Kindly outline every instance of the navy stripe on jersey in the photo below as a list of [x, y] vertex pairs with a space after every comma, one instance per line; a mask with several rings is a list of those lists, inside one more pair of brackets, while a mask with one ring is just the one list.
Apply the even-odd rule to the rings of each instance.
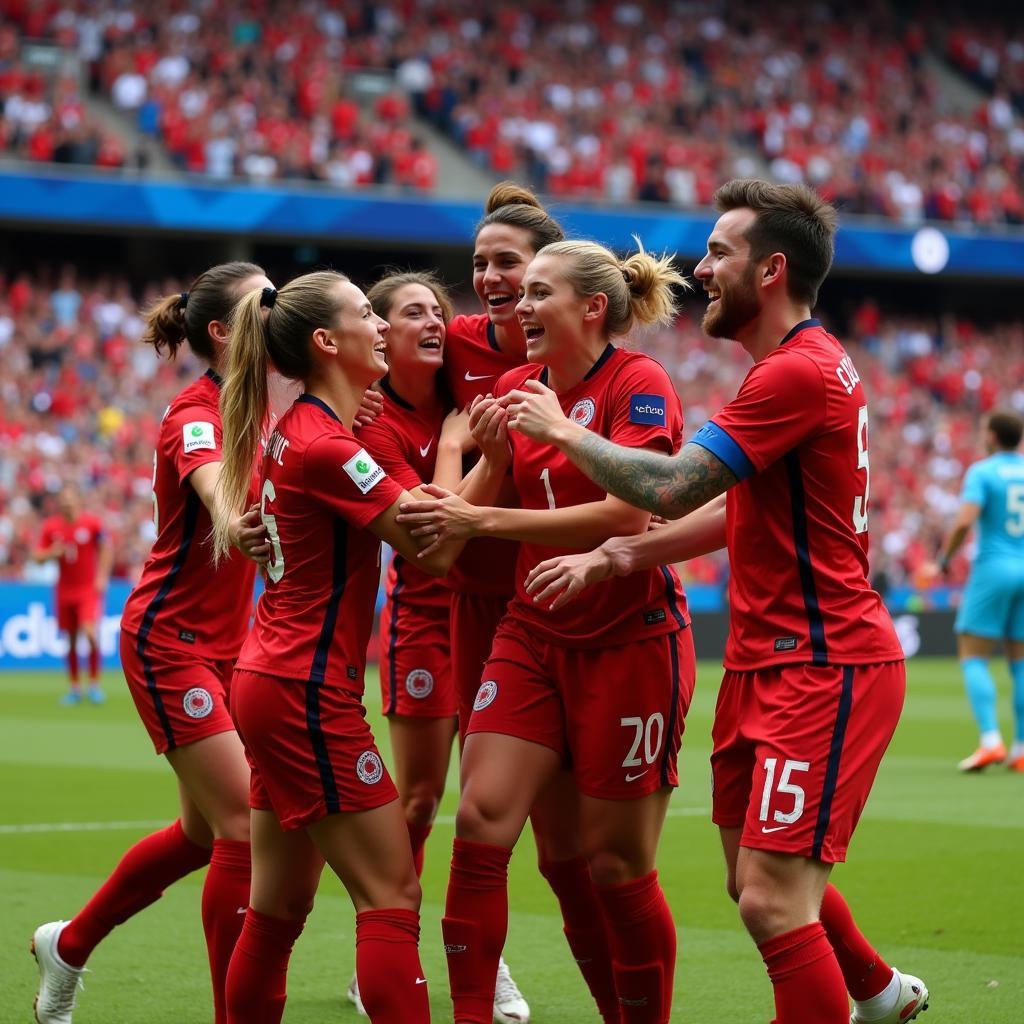
[[496, 333], [496, 328], [493, 322], [488, 320], [486, 334], [488, 343], [492, 350], [499, 352], [502, 351], [498, 343]]
[[297, 402], [314, 405], [319, 408], [335, 421], [341, 421], [332, 408], [320, 399], [307, 393], [302, 393], [296, 400]]
[[666, 599], [671, 612], [677, 623], [680, 629], [686, 628], [686, 624], [685, 619], [677, 604], [675, 592], [675, 582], [669, 568], [665, 566], [659, 566], [660, 570], [666, 585]]
[[823, 619], [817, 595], [813, 569], [810, 556], [806, 503], [802, 472], [797, 452], [793, 451], [784, 456], [790, 487], [794, 544], [806, 613], [812, 654], [812, 663], [818, 665], [828, 664], [828, 654]]
[[724, 429], [712, 421], [708, 421], [688, 442], [696, 444], [708, 450], [729, 468], [740, 481], [754, 474], [755, 467], [741, 447]]
[[853, 692], [854, 666], [844, 666], [842, 670], [843, 674], [842, 687], [833, 731], [811, 854], [813, 858], [820, 859], [823, 844], [830, 822], [831, 809], [836, 789], [846, 731], [852, 706]]
[[414, 411], [414, 406], [404, 399], [396, 392], [391, 384], [388, 376], [385, 376], [379, 383], [381, 390], [393, 401], [398, 405], [403, 408], [410, 411]]
[[[593, 377], [614, 354], [617, 350], [616, 346], [609, 342], [602, 353], [582, 379], [587, 380]], [[545, 365], [538, 379], [543, 385], [548, 386], [549, 368]]]
[[398, 621], [401, 609], [400, 594], [404, 587], [404, 581], [402, 577], [402, 568], [405, 561], [397, 554], [393, 563], [396, 576], [396, 582], [390, 598], [391, 606], [391, 614], [389, 635], [388, 658], [389, 686], [389, 705], [384, 714], [394, 713], [397, 707], [397, 674], [396, 659], [398, 643]]
[[181, 540], [173, 562], [162, 582], [160, 588], [147, 607], [142, 619], [137, 639], [137, 653], [143, 666], [148, 691], [168, 743], [168, 749], [173, 749], [177, 746], [170, 721], [163, 703], [151, 664], [146, 654], [146, 643], [160, 609], [174, 585], [175, 581], [187, 559], [195, 533], [200, 509], [200, 499], [196, 491], [190, 487], [186, 496]]
[[327, 813], [337, 813], [341, 809], [338, 789], [330, 759], [326, 739], [323, 732], [320, 714], [320, 689], [324, 683], [310, 679], [306, 684], [306, 722], [320, 777]]
[[209, 367], [205, 372], [204, 376], [205, 376], [213, 381], [219, 389], [223, 387], [223, 378], [216, 371]]
[[669, 778], [670, 758], [678, 711], [680, 680], [680, 673], [678, 643], [678, 633], [674, 632], [666, 635], [665, 639], [669, 646], [670, 652], [672, 683], [670, 708], [663, 738], [664, 745], [661, 762], [660, 773], [661, 784], [665, 786], [669, 785]]
[[805, 330], [822, 326], [822, 322], [816, 318], [810, 318], [795, 325], [786, 335], [781, 341], [779, 345], [784, 345], [795, 337], [796, 335]]

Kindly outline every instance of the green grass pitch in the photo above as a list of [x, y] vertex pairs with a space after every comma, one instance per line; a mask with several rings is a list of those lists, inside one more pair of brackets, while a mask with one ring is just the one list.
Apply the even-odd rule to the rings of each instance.
[[[954, 761], [971, 751], [975, 738], [954, 661], [913, 661], [906, 712], [852, 847], [851, 862], [834, 873], [865, 931], [890, 961], [926, 979], [933, 995], [925, 1024], [1020, 1024], [1024, 1019], [1024, 776], [993, 768], [981, 776], [958, 776]], [[71, 916], [106, 875], [128, 843], [175, 815], [175, 785], [164, 760], [154, 756], [122, 682], [110, 674], [107, 706], [57, 707], [64, 683], [58, 673], [0, 675], [0, 880], [3, 896], [0, 954], [0, 1022], [29, 1022], [37, 974], [27, 948], [32, 929], [42, 921]], [[673, 801], [661, 848], [659, 870], [680, 930], [674, 1021], [690, 1024], [765, 1024], [772, 1016], [771, 990], [762, 965], [722, 887], [723, 870], [715, 831], [709, 821], [709, 728], [719, 669], [703, 663], [683, 745], [683, 782]], [[206, 964], [199, 920], [200, 876], [173, 887], [159, 903], [114, 932], [93, 955], [74, 1024], [178, 1024], [211, 1020]], [[531, 1005], [535, 1024], [573, 1024], [597, 1019], [562, 938], [555, 902], [537, 874], [531, 842], [525, 836], [512, 862], [510, 935], [505, 953]], [[353, 914], [339, 883], [327, 871], [313, 915], [292, 959], [286, 1022], [357, 1021], [343, 995], [353, 964]], [[456, 789], [453, 771], [441, 816], [428, 845], [424, 889], [422, 958], [431, 986], [434, 1020], [451, 1020], [438, 926], [452, 836]], [[1004, 728], [1009, 725], [1006, 672], [999, 672]], [[387, 733], [372, 707], [375, 731], [386, 750]], [[377, 686], [371, 681], [368, 701], [376, 705]]]

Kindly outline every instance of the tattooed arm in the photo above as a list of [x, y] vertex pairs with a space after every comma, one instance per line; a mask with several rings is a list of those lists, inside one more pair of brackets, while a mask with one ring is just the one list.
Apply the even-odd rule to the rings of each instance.
[[510, 428], [551, 444], [563, 451], [580, 470], [610, 493], [632, 505], [671, 519], [677, 519], [702, 506], [738, 482], [734, 472], [706, 448], [690, 442], [674, 457], [643, 450], [622, 447], [569, 420], [564, 416], [555, 394], [537, 381], [530, 380], [523, 388], [506, 396]]

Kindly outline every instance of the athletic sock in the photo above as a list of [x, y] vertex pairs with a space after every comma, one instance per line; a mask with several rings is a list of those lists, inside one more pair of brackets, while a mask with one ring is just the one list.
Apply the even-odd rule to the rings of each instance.
[[359, 980], [360, 997], [369, 1017], [377, 1024], [425, 1024], [430, 1021], [429, 998], [418, 950], [420, 928], [418, 912], [406, 909], [361, 911], [356, 918], [356, 973]]
[[1013, 704], [1015, 719], [1014, 746], [1017, 757], [1024, 753], [1024, 660], [1009, 661], [1009, 668], [1012, 680]]
[[564, 931], [570, 950], [606, 1024], [619, 1024], [620, 1012], [612, 971], [612, 959], [604, 919], [586, 859], [579, 857], [567, 860], [541, 862], [539, 868], [559, 902], [564, 926]]
[[896, 1007], [901, 991], [901, 979], [897, 971], [893, 971], [888, 984], [878, 993], [869, 999], [857, 1001], [857, 1007], [858, 1021], [868, 1022], [881, 1020], [889, 1016]]
[[623, 1024], [665, 1024], [670, 1016], [676, 954], [676, 932], [672, 916], [658, 881], [657, 870], [643, 877], [614, 887], [596, 888], [604, 918], [612, 959], [612, 970]]
[[288, 964], [294, 944], [304, 927], [305, 920], [295, 921], [271, 917], [249, 908], [244, 916], [244, 922], [230, 961], [225, 987], [226, 1017], [228, 1024], [279, 1024], [284, 1013]]
[[58, 940], [58, 954], [69, 966], [82, 967], [93, 950], [111, 930], [157, 900], [166, 887], [210, 862], [211, 851], [192, 842], [185, 834], [178, 820], [173, 824], [140, 840], [126, 852], [113, 872], [85, 906], [64, 928]]
[[432, 825], [419, 825], [411, 822], [407, 822], [414, 863], [417, 876], [421, 878], [424, 864], [425, 843], [432, 830]]
[[211, 859], [202, 894], [202, 918], [207, 947], [214, 998], [215, 1024], [224, 1024], [226, 1017], [224, 994], [225, 981], [233, 950], [242, 928], [250, 897], [251, 867], [250, 845], [248, 841], [221, 839], [215, 839]]
[[858, 928], [843, 895], [831, 884], [827, 884], [821, 906], [820, 919], [843, 975], [847, 990], [852, 998], [859, 1001], [874, 997], [884, 990], [893, 977], [893, 971], [873, 948]]
[[763, 942], [758, 945], [774, 989], [777, 1024], [848, 1024], [850, 1012], [843, 976], [825, 931], [820, 922], [815, 921]]
[[454, 841], [452, 862], [442, 930], [446, 953], [455, 1024], [491, 1024], [498, 962], [506, 938], [508, 922], [507, 876], [511, 849], [464, 840], [457, 837]]
[[[962, 658], [961, 666], [968, 698], [980, 732], [982, 736], [999, 732], [996, 707], [996, 690], [994, 681], [990, 672], [987, 659], [979, 657]], [[996, 742], [983, 745], [996, 746]]]
[[67, 655], [67, 662], [69, 679], [72, 689], [77, 689], [79, 682], [79, 658], [77, 648], [74, 644], [69, 642], [69, 647]]
[[88, 667], [90, 683], [95, 685], [99, 681], [100, 669], [100, 655], [99, 640], [95, 644], [90, 647], [88, 657]]

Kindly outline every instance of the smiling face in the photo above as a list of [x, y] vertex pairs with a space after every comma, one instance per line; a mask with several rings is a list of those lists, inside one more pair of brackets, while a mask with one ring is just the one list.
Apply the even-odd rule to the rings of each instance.
[[367, 298], [361, 290], [349, 281], [336, 284], [336, 293], [339, 310], [333, 327], [317, 329], [313, 337], [322, 332], [336, 345], [339, 365], [352, 383], [366, 387], [386, 374], [388, 366], [385, 357], [387, 346], [384, 337], [389, 328], [389, 324], [374, 313]]
[[707, 253], [694, 271], [694, 277], [700, 281], [710, 301], [702, 321], [703, 330], [711, 337], [736, 339], [746, 326], [757, 318], [762, 308], [761, 298], [755, 284], [756, 265], [750, 260], [750, 247], [745, 235], [756, 216], [754, 211], [743, 207], [726, 212], [719, 218], [708, 240]]
[[442, 367], [446, 329], [442, 308], [432, 290], [424, 284], [413, 283], [402, 286], [394, 292], [387, 315], [390, 328], [387, 338], [387, 362], [392, 369], [415, 371], [421, 369], [428, 372], [435, 372]]
[[535, 253], [529, 232], [524, 229], [509, 225], [491, 224], [481, 229], [477, 236], [473, 256], [473, 288], [492, 322], [499, 327], [515, 324], [515, 308], [524, 273]]
[[534, 363], [546, 363], [556, 354], [579, 338], [584, 316], [588, 308], [588, 300], [578, 295], [559, 269], [557, 257], [541, 255], [531, 262], [522, 280], [522, 295], [515, 309], [526, 340], [527, 360]]

